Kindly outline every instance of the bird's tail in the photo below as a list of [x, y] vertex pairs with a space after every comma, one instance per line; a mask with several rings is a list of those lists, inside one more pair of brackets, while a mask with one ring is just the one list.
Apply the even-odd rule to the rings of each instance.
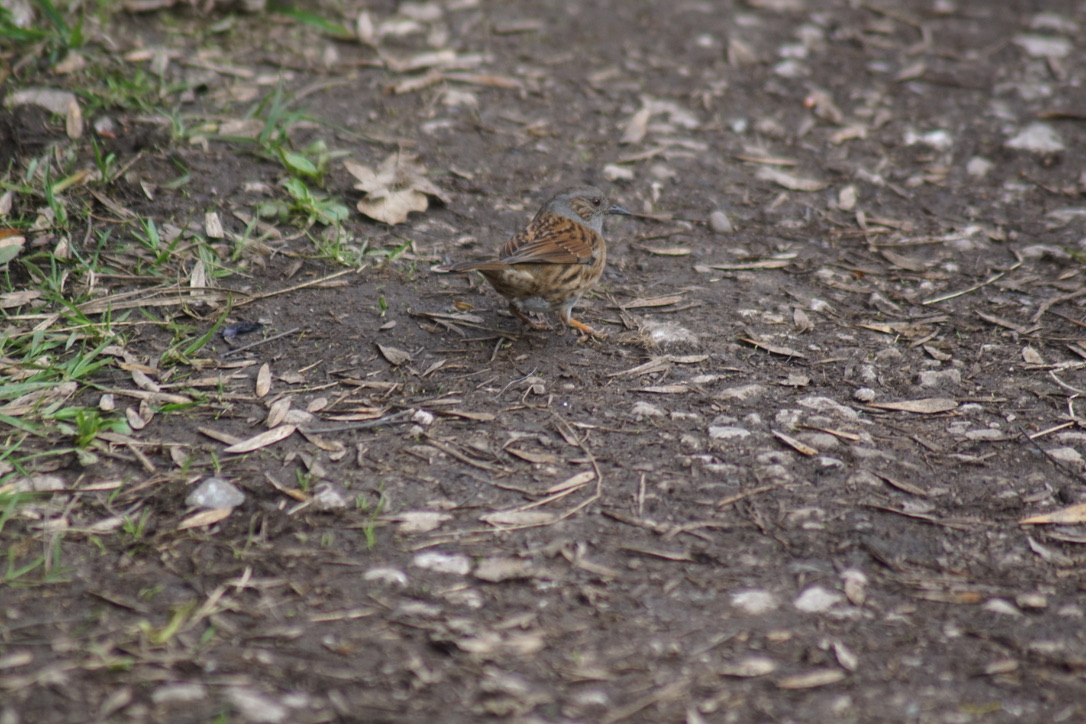
[[485, 262], [466, 262], [450, 265], [443, 265], [432, 267], [432, 271], [442, 273], [462, 273], [476, 270], [479, 271], [498, 271], [507, 268], [507, 264], [497, 261], [489, 261]]

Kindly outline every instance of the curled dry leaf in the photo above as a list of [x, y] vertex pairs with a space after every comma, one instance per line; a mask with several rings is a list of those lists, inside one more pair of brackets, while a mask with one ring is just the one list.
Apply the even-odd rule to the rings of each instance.
[[425, 176], [428, 170], [415, 157], [397, 152], [390, 155], [375, 169], [350, 161], [345, 162], [345, 169], [359, 180], [355, 187], [367, 194], [357, 205], [358, 210], [368, 217], [390, 224], [405, 223], [410, 212], [424, 212], [429, 206], [429, 196], [434, 196], [447, 204], [448, 200], [442, 191]]

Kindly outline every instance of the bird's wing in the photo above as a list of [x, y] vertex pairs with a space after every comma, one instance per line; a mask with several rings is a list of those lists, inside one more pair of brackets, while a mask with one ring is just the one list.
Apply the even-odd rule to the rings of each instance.
[[499, 259], [506, 264], [531, 263], [552, 264], [587, 264], [591, 262], [602, 239], [596, 232], [567, 218], [555, 214], [535, 218], [527, 227], [503, 244], [499, 252]]

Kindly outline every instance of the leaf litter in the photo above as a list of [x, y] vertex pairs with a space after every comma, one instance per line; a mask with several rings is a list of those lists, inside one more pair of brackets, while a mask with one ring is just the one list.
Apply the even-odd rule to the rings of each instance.
[[[5, 611], [26, 617], [46, 591], [57, 602], [89, 585], [110, 619], [86, 623], [109, 666], [79, 656], [63, 626], [14, 627], [0, 682], [19, 707], [35, 707], [65, 680], [66, 704], [107, 718], [145, 712], [169, 721], [179, 675], [201, 690], [188, 709], [254, 718], [498, 716], [709, 721], [720, 715], [867, 719], [900, 714], [890, 693], [905, 691], [936, 716], [1009, 704], [1053, 721], [1082, 715], [1074, 682], [1080, 522], [1073, 491], [1081, 482], [1081, 276], [1072, 262], [1028, 247], [1074, 250], [1079, 228], [1044, 212], [1082, 184], [1060, 160], [1082, 133], [1061, 121], [1057, 140], [1035, 128], [1025, 96], [1041, 73], [1058, 95], [1081, 82], [1065, 51], [1075, 11], [1022, 16], [993, 5], [991, 21], [962, 30], [981, 48], [1016, 38], [989, 62], [1008, 86], [998, 115], [970, 105], [968, 73], [986, 69], [945, 43], [957, 9], [832, 7], [796, 0], [749, 3], [743, 15], [695, 4], [669, 13], [647, 45], [640, 17], [620, 5], [599, 8], [628, 41], [621, 64], [570, 49], [584, 21], [544, 6], [504, 7], [471, 0], [368, 8], [354, 17], [213, 15], [217, 28], [245, 27], [230, 52], [132, 47], [124, 32], [105, 45], [164, 80], [205, 83], [207, 104], [258, 103], [270, 80], [320, 100], [310, 108], [365, 136], [360, 209], [321, 235], [296, 219], [256, 216], [246, 197], [281, 194], [273, 176], [298, 171], [302, 134], [328, 135], [302, 123], [285, 134], [291, 164], [270, 174], [212, 130], [258, 141], [277, 121], [226, 107], [184, 117], [165, 146], [135, 144], [132, 128], [171, 126], [92, 99], [96, 43], [69, 53], [46, 82], [76, 96], [44, 124], [53, 156], [19, 157], [0, 204], [17, 229], [5, 260], [27, 287], [2, 289], [6, 338], [28, 346], [0, 351], [7, 430], [19, 448], [0, 456], [0, 473], [14, 474], [10, 460], [66, 482], [4, 513], [19, 573], [35, 585], [2, 589]], [[609, 224], [610, 264], [598, 297], [586, 297], [577, 311], [623, 331], [607, 344], [572, 344], [469, 312], [494, 300], [421, 274], [469, 234], [481, 244], [500, 244], [551, 186], [590, 176], [599, 168], [622, 204], [641, 209], [636, 228]], [[254, 502], [230, 512], [186, 513], [180, 503], [190, 471], [237, 470]], [[730, 604], [737, 590], [770, 588], [787, 601], [813, 578], [840, 602], [822, 611], [755, 614]], [[266, 667], [226, 667], [211, 688], [189, 676], [206, 656], [262, 660], [268, 640], [336, 690]], [[227, 347], [214, 330], [241, 306], [269, 330], [258, 343]], [[886, 627], [907, 626], [924, 651], [888, 688], [875, 673], [902, 650]], [[247, 65], [249, 40], [296, 54], [276, 79]], [[121, 334], [129, 351], [87, 374], [72, 360]], [[643, 334], [667, 311], [688, 331], [679, 348], [657, 347]], [[683, 227], [675, 246], [632, 247], [627, 240], [660, 220]], [[985, 162], [945, 127], [1012, 142]], [[431, 550], [468, 563], [452, 571], [411, 566], [410, 550]], [[338, 162], [310, 191], [350, 194]], [[841, 64], [839, 37], [852, 37], [866, 64]], [[910, 90], [909, 103], [872, 85], [878, 73]], [[343, 655], [371, 687], [341, 687]], [[343, 508], [315, 505], [325, 490], [343, 490]], [[31, 166], [52, 171], [52, 209], [38, 177]], [[33, 103], [5, 110], [17, 132]], [[335, 95], [349, 86], [350, 121]], [[12, 65], [19, 83], [38, 61]], [[663, 57], [658, 38], [683, 38]], [[648, 390], [654, 415], [635, 415]], [[999, 641], [998, 657], [975, 643]], [[286, 623], [270, 612], [302, 611]], [[83, 160], [61, 169], [70, 149]]]

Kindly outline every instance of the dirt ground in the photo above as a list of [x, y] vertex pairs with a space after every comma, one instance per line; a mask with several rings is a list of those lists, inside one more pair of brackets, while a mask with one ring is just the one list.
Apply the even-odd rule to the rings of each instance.
[[[317, 139], [371, 167], [395, 152], [416, 157], [445, 199], [391, 227], [358, 214], [356, 181], [336, 158], [326, 185], [350, 204], [349, 245], [389, 254], [337, 266], [287, 224], [218, 287], [235, 293], [228, 322], [263, 322], [263, 333], [213, 342], [161, 382], [172, 392], [198, 391], [204, 404], [155, 416], [112, 455], [52, 471], [70, 486], [9, 520], [2, 535], [42, 540], [43, 521], [64, 518], [63, 583], [0, 587], [0, 723], [57, 721], [282, 722], [1086, 722], [1085, 502], [1086, 436], [1077, 398], [1086, 385], [1086, 95], [1086, 3], [1013, 0], [584, 2], [462, 0], [439, 3], [346, 2], [339, 12], [371, 42], [335, 39], [277, 14], [178, 9], [112, 17], [115, 52], [170, 47], [167, 80], [207, 76], [178, 106], [193, 118], [235, 118], [254, 103], [242, 90], [276, 88], [312, 119], [291, 129], [297, 148]], [[587, 180], [639, 216], [608, 219], [609, 268], [579, 317], [610, 334], [604, 341], [523, 329], [482, 279], [431, 273], [432, 265], [484, 256], [525, 223], [550, 191]], [[103, 195], [160, 223], [192, 228], [218, 210], [230, 239], [262, 200], [282, 196], [282, 167], [222, 139], [179, 142], [156, 120], [127, 112], [110, 148], [129, 169]], [[6, 109], [7, 164], [64, 141], [63, 123]], [[211, 474], [235, 484], [246, 500], [218, 522], [196, 519], [185, 498]], [[124, 332], [132, 359], [159, 372], [171, 335], [152, 324]], [[78, 393], [93, 405], [105, 389], [133, 388], [131, 369], [112, 364]], [[221, 301], [168, 311], [206, 332]], [[224, 449], [272, 427], [289, 436], [246, 454]], [[94, 525], [124, 514], [146, 522], [139, 536]], [[234, 24], [186, 49], [194, 29], [229, 19]], [[94, 224], [118, 221], [96, 200]], [[192, 179], [171, 190], [180, 161]], [[452, 51], [437, 67], [417, 58]]]

